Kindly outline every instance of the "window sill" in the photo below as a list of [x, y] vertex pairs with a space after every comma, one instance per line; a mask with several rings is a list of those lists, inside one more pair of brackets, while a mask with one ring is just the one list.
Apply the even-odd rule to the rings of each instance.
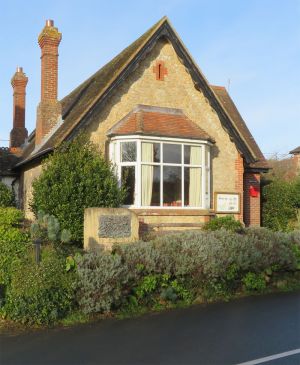
[[160, 209], [150, 208], [152, 209], [147, 208], [143, 209], [143, 208], [136, 209], [138, 208], [128, 208], [135, 213], [140, 216], [147, 216], [151, 215], [156, 216], [214, 216], [215, 214], [216, 213], [212, 210], [198, 209], [185, 209], [181, 208]]

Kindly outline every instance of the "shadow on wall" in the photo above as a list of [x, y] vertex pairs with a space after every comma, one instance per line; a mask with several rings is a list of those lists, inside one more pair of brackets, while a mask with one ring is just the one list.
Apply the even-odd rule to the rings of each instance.
[[83, 248], [86, 250], [100, 252], [105, 250], [105, 245], [103, 244], [101, 244], [94, 239], [96, 238], [90, 237], [89, 236], [88, 243], [88, 247]]

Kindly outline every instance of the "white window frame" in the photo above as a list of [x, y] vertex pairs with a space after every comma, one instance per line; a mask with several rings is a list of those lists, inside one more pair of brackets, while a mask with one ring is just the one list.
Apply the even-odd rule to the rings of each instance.
[[[135, 166], [135, 186], [134, 205], [123, 205], [127, 208], [144, 209], [210, 209], [210, 198], [211, 194], [210, 189], [211, 170], [210, 161], [210, 146], [213, 145], [209, 141], [177, 138], [159, 137], [135, 135], [129, 135], [127, 136], [116, 136], [111, 138], [109, 149], [109, 156], [111, 161], [115, 164], [119, 185], [121, 187], [121, 170], [122, 166]], [[160, 166], [160, 206], [141, 206], [141, 165], [147, 165]], [[177, 166], [181, 167], [182, 174], [181, 179], [182, 206], [163, 206], [163, 165], [168, 166]], [[201, 206], [184, 206], [184, 167], [197, 167], [201, 168], [202, 182], [202, 187]], [[142, 142], [160, 143], [160, 162], [141, 162], [141, 148]], [[173, 144], [177, 144], [181, 145], [181, 164], [163, 162], [163, 143]], [[198, 146], [202, 148], [202, 163], [197, 165], [184, 164], [184, 145], [194, 146]], [[121, 162], [121, 142], [136, 142], [136, 162]], [[206, 187], [206, 181], [208, 182], [208, 186]], [[206, 150], [207, 152], [207, 160], [206, 157]]]

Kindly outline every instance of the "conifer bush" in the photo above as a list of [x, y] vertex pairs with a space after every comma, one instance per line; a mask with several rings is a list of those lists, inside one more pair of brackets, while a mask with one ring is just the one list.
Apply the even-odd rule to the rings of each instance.
[[61, 229], [66, 229], [70, 231], [72, 236], [71, 241], [81, 245], [83, 240], [83, 231], [84, 209], [90, 207], [117, 207], [121, 205], [125, 195], [125, 191], [119, 188], [117, 179], [114, 172], [113, 166], [100, 154], [95, 145], [88, 141], [86, 136], [81, 135], [72, 141], [63, 144], [49, 157], [44, 161], [42, 172], [38, 179], [33, 182], [33, 198], [31, 207], [36, 215], [40, 210], [57, 218], [60, 224]]

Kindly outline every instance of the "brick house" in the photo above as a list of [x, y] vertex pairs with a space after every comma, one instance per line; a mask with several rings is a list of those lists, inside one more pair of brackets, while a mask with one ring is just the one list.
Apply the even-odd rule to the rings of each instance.
[[105, 155], [115, 163], [119, 181], [128, 187], [128, 195], [124, 205], [138, 214], [140, 223], [145, 229], [178, 229], [195, 228], [216, 215], [233, 214], [247, 225], [260, 225], [260, 175], [269, 169], [266, 161], [235, 105], [224, 87], [210, 85], [165, 16], [144, 34], [107, 64], [60, 101], [57, 100], [58, 64], [58, 47], [62, 36], [52, 22], [48, 20], [37, 40], [41, 49], [41, 100], [37, 109], [36, 129], [27, 137], [24, 117], [27, 77], [19, 67], [12, 80], [14, 95], [14, 116], [9, 148], [0, 152], [0, 170], [4, 173], [3, 162], [6, 158], [6, 176], [18, 181], [19, 203], [29, 217], [33, 216], [29, 208], [32, 181], [41, 173], [41, 160], [63, 141], [72, 140], [82, 129]]

